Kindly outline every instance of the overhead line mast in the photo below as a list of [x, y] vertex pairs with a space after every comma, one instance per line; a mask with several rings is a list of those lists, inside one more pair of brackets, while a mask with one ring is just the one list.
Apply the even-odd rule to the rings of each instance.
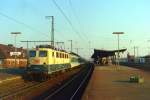
[[70, 47], [71, 45], [70, 50], [71, 48], [70, 52], [72, 52], [72, 47], [73, 49], [72, 41], [74, 40], [67, 40], [70, 41]]
[[51, 29], [51, 45], [54, 49], [54, 16], [46, 16], [46, 18], [50, 18], [51, 17], [52, 18]]

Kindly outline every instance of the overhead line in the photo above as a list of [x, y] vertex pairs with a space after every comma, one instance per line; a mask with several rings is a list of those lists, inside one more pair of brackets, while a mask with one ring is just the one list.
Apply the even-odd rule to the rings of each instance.
[[57, 1], [53, 0], [52, 1], [57, 8], [62, 14], [69, 24], [74, 32], [79, 36], [80, 39], [81, 37], [81, 36], [79, 32], [75, 29], [71, 21], [70, 20], [60, 7], [56, 2]]
[[77, 15], [75, 10], [72, 4], [71, 0], [69, 0], [69, 4], [74, 16], [75, 16], [76, 19], [80, 28], [80, 33], [84, 33], [83, 34], [87, 41], [88, 37], [83, 31], [81, 27], [81, 22], [80, 24], [79, 17]]
[[[43, 33], [38, 30], [20, 21], [16, 20], [16, 19], [9, 16], [1, 12], [0, 11], [0, 15], [7, 18], [8, 19], [13, 21], [21, 25], [22, 25], [27, 28], [33, 31]], [[46, 35], [46, 34], [45, 33], [45, 35]], [[47, 34], [47, 36], [48, 36], [48, 35]]]
[[[75, 11], [75, 10], [72, 4], [71, 0], [69, 0], [69, 5], [70, 5], [71, 9], [80, 27], [80, 30], [81, 30], [81, 23], [80, 24], [79, 17], [77, 15]], [[82, 32], [87, 39], [88, 38], [87, 35], [83, 32]], [[80, 32], [81, 33], [81, 32]]]

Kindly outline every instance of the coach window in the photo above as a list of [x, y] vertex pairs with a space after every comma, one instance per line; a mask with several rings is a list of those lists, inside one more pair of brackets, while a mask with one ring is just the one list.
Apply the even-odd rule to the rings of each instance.
[[58, 52], [56, 52], [56, 56], [58, 59]]
[[47, 51], [39, 51], [39, 57], [47, 57]]
[[60, 57], [60, 53], [58, 51], [58, 59]]
[[67, 57], [68, 58], [69, 58], [68, 54]]
[[52, 57], [54, 57], [54, 52], [52, 52]]
[[59, 58], [61, 58], [61, 53], [59, 53]]
[[36, 51], [33, 50], [29, 51], [30, 58], [31, 57], [35, 57], [36, 55]]

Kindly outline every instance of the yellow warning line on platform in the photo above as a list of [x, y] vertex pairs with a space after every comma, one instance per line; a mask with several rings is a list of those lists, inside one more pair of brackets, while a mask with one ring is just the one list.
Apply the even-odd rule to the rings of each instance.
[[1, 83], [8, 81], [19, 79], [21, 79], [21, 76], [17, 76], [15, 77], [7, 78], [3, 80], [0, 80], [0, 84]]

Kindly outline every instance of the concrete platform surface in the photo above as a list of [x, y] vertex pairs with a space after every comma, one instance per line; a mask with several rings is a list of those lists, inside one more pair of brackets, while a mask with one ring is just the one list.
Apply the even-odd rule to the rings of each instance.
[[5, 73], [0, 73], [0, 83], [4, 83], [5, 82], [14, 80], [19, 79], [23, 78], [22, 77], [18, 75], [14, 75]]
[[[85, 91], [83, 97], [82, 95], [82, 100], [150, 100], [150, 72], [146, 72], [141, 70], [136, 69], [122, 66], [118, 67], [114, 66], [96, 66], [90, 81]], [[144, 77], [144, 83], [133, 83], [129, 82], [129, 79], [131, 75], [139, 75], [143, 77]]]
[[24, 68], [4, 68], [0, 67], [0, 83], [3, 83], [16, 80], [21, 79], [23, 74], [25, 73], [26, 69]]

